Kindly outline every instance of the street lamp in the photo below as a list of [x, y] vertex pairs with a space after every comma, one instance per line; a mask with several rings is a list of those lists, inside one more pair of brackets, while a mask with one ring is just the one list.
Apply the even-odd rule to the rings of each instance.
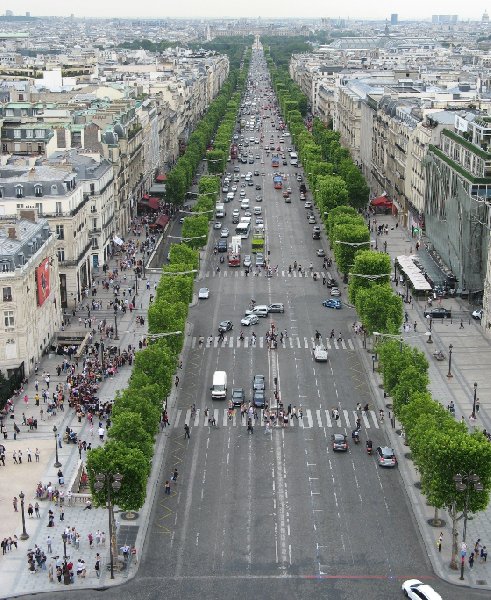
[[448, 378], [452, 378], [453, 376], [451, 371], [452, 355], [453, 346], [451, 343], [449, 346], [449, 366], [447, 376]]
[[64, 555], [63, 557], [66, 562], [67, 557], [66, 546], [68, 536], [64, 531], [61, 536], [63, 541], [64, 551]]
[[117, 312], [118, 308], [116, 302], [114, 305], [114, 315], [115, 331], [115, 335], [114, 339], [117, 340], [119, 340], [118, 332], [117, 319]]
[[427, 336], [427, 342], [428, 344], [432, 344], [433, 342], [432, 337], [432, 333], [430, 329], [429, 331], [427, 331], [425, 335]]
[[375, 366], [376, 358], [375, 354], [372, 354], [372, 372], [375, 373]]
[[53, 431], [55, 439], [55, 446], [56, 460], [54, 464], [55, 469], [56, 468], [60, 468], [62, 466], [60, 462], [59, 463], [58, 451], [58, 447], [57, 430], [58, 432], [56, 425], [53, 426]]
[[[453, 478], [456, 490], [460, 492], [466, 492], [463, 514], [464, 518], [464, 522], [462, 538], [462, 543], [465, 544], [468, 513], [468, 507], [470, 492], [472, 490], [479, 492], [483, 490], [483, 485], [480, 481], [480, 478], [474, 473], [470, 472], [470, 473], [462, 475], [460, 473], [456, 474]], [[461, 554], [461, 569], [460, 580], [464, 580], [465, 555], [466, 555], [465, 547], [464, 545]]]
[[109, 473], [102, 473], [95, 476], [96, 481], [94, 487], [98, 492], [106, 488], [106, 494], [107, 504], [109, 515], [109, 528], [110, 550], [110, 575], [111, 579], [114, 579], [114, 547], [115, 543], [114, 536], [114, 527], [113, 523], [114, 519], [113, 511], [113, 507], [111, 495], [111, 489], [116, 493], [120, 490], [121, 486], [122, 475], [118, 473], [113, 474]]
[[473, 401], [472, 418], [475, 419], [476, 419], [476, 409], [477, 393], [477, 389], [478, 385], [476, 381], [474, 384], [474, 394]]
[[26, 531], [25, 519], [24, 504], [24, 500], [25, 496], [23, 492], [21, 491], [19, 495], [19, 496], [21, 503], [21, 514], [23, 531], [19, 538], [22, 540], [26, 540], [30, 537], [29, 536]]

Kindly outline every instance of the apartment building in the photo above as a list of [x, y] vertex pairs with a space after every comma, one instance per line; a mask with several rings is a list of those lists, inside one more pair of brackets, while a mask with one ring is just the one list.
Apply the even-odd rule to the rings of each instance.
[[4, 217], [0, 220], [0, 298], [2, 319], [0, 327], [0, 364], [7, 377], [19, 376], [21, 378], [30, 374], [62, 323], [58, 267], [56, 256], [57, 239], [47, 219], [38, 218], [35, 210], [21, 210], [12, 219]]
[[79, 183], [77, 172], [70, 163], [62, 161], [50, 161], [46, 159], [2, 157], [2, 163], [0, 167], [0, 217], [16, 217], [21, 210], [31, 210], [47, 220], [57, 239], [56, 253], [58, 260], [60, 297], [62, 306], [72, 306], [82, 298], [83, 291], [90, 285], [91, 277], [90, 255], [92, 244], [89, 234], [90, 212], [89, 203], [90, 197]]

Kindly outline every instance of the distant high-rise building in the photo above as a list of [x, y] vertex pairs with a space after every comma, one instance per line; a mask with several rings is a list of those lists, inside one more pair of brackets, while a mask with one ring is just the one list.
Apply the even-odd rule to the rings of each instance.
[[456, 24], [458, 21], [458, 15], [432, 15], [432, 23], [435, 24]]
[[10, 17], [14, 16], [13, 15], [13, 11], [9, 10], [6, 10], [5, 12], [5, 16]]
[[397, 25], [398, 23], [398, 14], [396, 13], [392, 13], [391, 16], [391, 20], [390, 18], [391, 25]]
[[25, 13], [25, 16], [29, 18], [31, 17], [31, 13], [29, 11]]
[[482, 16], [482, 23], [489, 23], [489, 16], [486, 10]]

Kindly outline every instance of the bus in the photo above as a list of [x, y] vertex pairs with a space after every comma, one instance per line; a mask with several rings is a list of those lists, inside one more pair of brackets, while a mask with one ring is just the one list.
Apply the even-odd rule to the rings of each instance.
[[250, 231], [250, 225], [249, 223], [241, 222], [236, 227], [235, 231], [237, 236], [239, 236], [243, 239], [247, 239], [249, 237]]
[[272, 159], [272, 168], [278, 168], [280, 163], [278, 155], [273, 155], [271, 161]]
[[281, 175], [275, 175], [273, 179], [274, 187], [276, 189], [282, 189], [282, 179]]

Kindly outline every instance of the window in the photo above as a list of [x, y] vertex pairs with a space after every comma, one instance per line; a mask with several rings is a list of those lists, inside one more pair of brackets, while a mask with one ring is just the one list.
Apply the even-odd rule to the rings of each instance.
[[12, 301], [12, 292], [11, 287], [4, 287], [3, 290], [3, 302], [8, 302]]
[[57, 215], [61, 215], [62, 213], [62, 203], [60, 202], [56, 202], [56, 204], [55, 211]]
[[26, 138], [33, 138], [33, 130], [26, 130]]
[[56, 233], [58, 237], [59, 240], [64, 240], [64, 225], [56, 225]]
[[6, 111], [6, 116], [9, 117], [13, 117], [14, 115], [14, 109], [12, 108], [7, 108]]
[[98, 249], [98, 241], [97, 237], [93, 237], [91, 241], [92, 246], [91, 246], [93, 250], [96, 249]]
[[35, 132], [35, 137], [38, 138], [44, 138], [44, 133], [45, 133], [43, 129], [36, 129]]
[[92, 222], [93, 220], [92, 227], [93, 230], [97, 230], [98, 226], [97, 227], [98, 219], [93, 217]]
[[42, 185], [35, 185], [35, 196], [37, 197], [41, 197], [43, 194], [43, 190]]
[[43, 215], [43, 204], [41, 203], [36, 203], [36, 209], [39, 217]]
[[8, 151], [8, 147], [6, 143], [3, 143], [2, 146], [2, 151], [3, 153], [7, 153]]
[[96, 184], [92, 183], [90, 185], [90, 194], [93, 195], [95, 194], [95, 185]]
[[14, 316], [14, 311], [12, 310], [6, 310], [8, 311], [4, 311], [4, 320], [5, 328], [13, 328], [15, 323]]
[[18, 198], [22, 198], [23, 196], [23, 186], [21, 185], [17, 185], [15, 186], [16, 192], [16, 197]]
[[19, 129], [14, 129], [14, 139], [20, 139], [21, 137], [21, 130]]
[[59, 248], [57, 252], [57, 254], [59, 262], [61, 262], [65, 261], [65, 252], [64, 248]]

